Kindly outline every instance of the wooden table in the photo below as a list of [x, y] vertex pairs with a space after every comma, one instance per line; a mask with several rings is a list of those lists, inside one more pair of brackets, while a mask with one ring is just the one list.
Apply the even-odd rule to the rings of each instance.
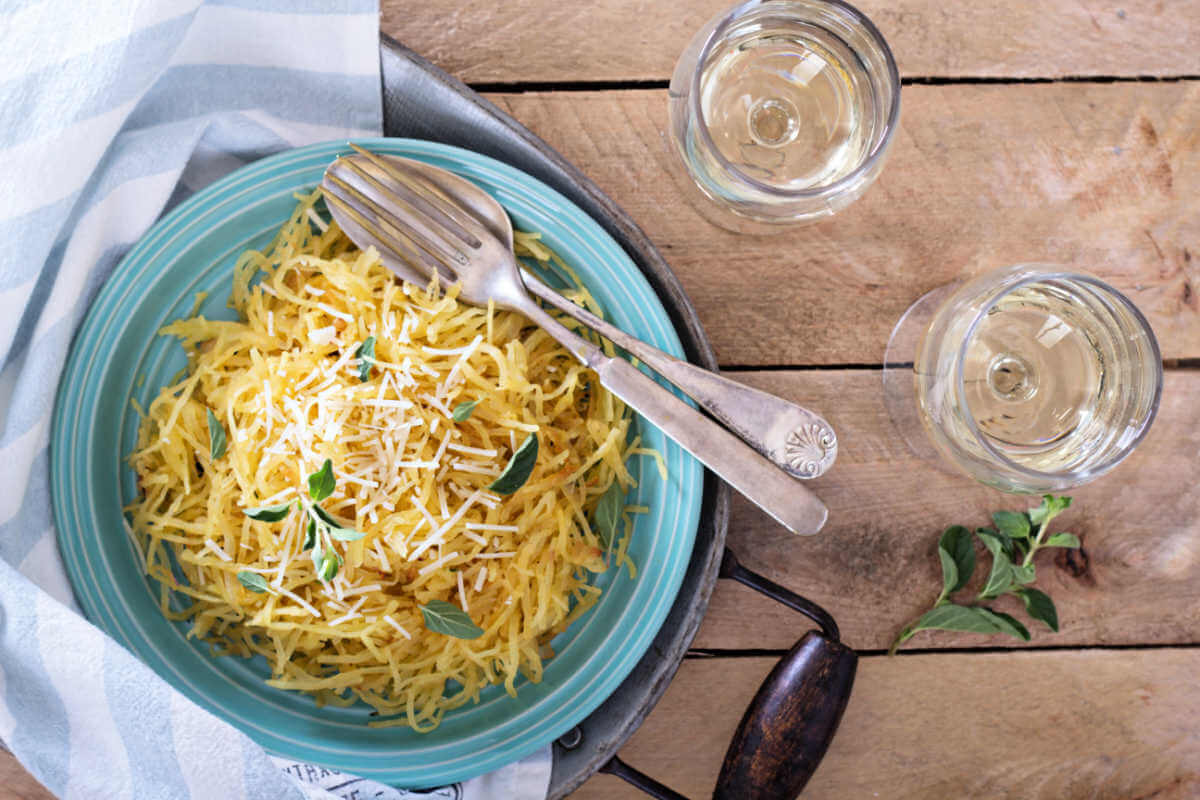
[[[699, 311], [724, 370], [826, 413], [841, 437], [837, 468], [814, 484], [832, 511], [829, 527], [816, 539], [792, 538], [745, 502], [735, 501], [729, 541], [745, 564], [829, 607], [862, 657], [857, 684], [841, 730], [804, 796], [814, 798], [1180, 798], [1200, 796], [1200, 213], [1200, 3], [1195, 0], [864, 0], [860, 5], [889, 39], [904, 77], [902, 122], [884, 175], [862, 200], [831, 221], [767, 238], [738, 237], [706, 224], [684, 201], [665, 170], [666, 85], [675, 59], [694, 30], [731, 0], [689, 2], [517, 0], [501, 3], [383, 0], [382, 29], [481, 91], [575, 163], [631, 214], [661, 249]], [[1082, 551], [1039, 561], [1040, 580], [1059, 605], [1062, 633], [1035, 627], [1033, 642], [952, 634], [922, 635], [898, 658], [882, 654], [898, 628], [930, 603], [939, 581], [934, 539], [946, 524], [983, 525], [991, 510], [1021, 503], [914, 459], [894, 434], [881, 405], [879, 364], [891, 325], [915, 297], [952, 279], [1031, 259], [1053, 261], [1095, 273], [1128, 293], [1152, 321], [1169, 366], [1160, 418], [1138, 452], [1110, 475], [1074, 493], [1076, 506], [1061, 519], [1084, 540]], [[735, 584], [720, 582], [694, 647], [662, 701], [620, 755], [693, 798], [710, 794], [724, 749], [744, 707], [770, 667], [807, 627], [797, 616]], [[573, 796], [581, 800], [642, 797], [618, 779], [600, 774]], [[0, 780], [16, 798], [42, 796], [6, 778], [20, 767], [0, 759]]]
[[[520, 0], [502, 3], [383, 0], [382, 29], [481, 91], [571, 160], [632, 215], [661, 250], [696, 306], [725, 371], [824, 412], [839, 432], [842, 449], [835, 469], [814, 484], [832, 511], [829, 527], [816, 539], [793, 538], [744, 501], [735, 500], [729, 539], [743, 563], [829, 607], [862, 657], [857, 684], [840, 732], [804, 795], [813, 798], [1179, 798], [1200, 796], [1200, 400], [1200, 1], [1191, 0], [864, 0], [860, 5], [888, 37], [904, 77], [902, 123], [882, 177], [861, 201], [831, 221], [766, 238], [740, 237], [710, 226], [685, 202], [665, 169], [666, 86], [676, 58], [694, 31], [733, 0], [681, 2]], [[1076, 505], [1061, 520], [1084, 540], [1081, 552], [1039, 560], [1040, 582], [1059, 604], [1062, 633], [1032, 626], [1034, 641], [924, 633], [895, 659], [882, 654], [897, 629], [931, 602], [940, 583], [935, 538], [947, 524], [984, 525], [991, 510], [1023, 503], [916, 460], [894, 434], [881, 404], [879, 365], [892, 324], [915, 297], [955, 278], [1022, 261], [1055, 261], [1096, 274], [1127, 292], [1152, 321], [1169, 366], [1160, 418], [1136, 454], [1108, 476], [1073, 493]], [[744, 707], [770, 667], [807, 627], [796, 615], [735, 584], [720, 582], [692, 652], [659, 704], [620, 755], [692, 798], [710, 795], [723, 752]], [[600, 774], [573, 796], [582, 800], [641, 797], [616, 778]]]

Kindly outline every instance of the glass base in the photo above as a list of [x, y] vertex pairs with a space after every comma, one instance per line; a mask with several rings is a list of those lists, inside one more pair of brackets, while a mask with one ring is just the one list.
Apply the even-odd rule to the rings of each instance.
[[947, 473], [960, 474], [934, 446], [919, 416], [914, 375], [914, 364], [917, 350], [935, 314], [947, 297], [960, 286], [962, 282], [955, 282], [935, 289], [922, 296], [907, 309], [893, 329], [885, 352], [882, 376], [884, 403], [894, 428], [912, 452], [921, 459], [932, 464]]

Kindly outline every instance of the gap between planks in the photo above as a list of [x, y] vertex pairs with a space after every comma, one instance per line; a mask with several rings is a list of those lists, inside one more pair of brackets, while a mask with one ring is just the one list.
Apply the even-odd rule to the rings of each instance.
[[[719, 365], [719, 370], [724, 373], [837, 371], [857, 370], [880, 371], [885, 367], [912, 367], [910, 362], [881, 364], [877, 363], [814, 364], [764, 365], [741, 364]], [[1200, 358], [1176, 358], [1164, 360], [1164, 371], [1200, 369]]]
[[666, 103], [661, 91], [582, 92], [487, 96], [567, 157], [631, 215], [675, 271], [707, 331], [721, 365], [880, 364], [891, 329], [913, 300], [932, 288], [1006, 264], [1051, 260], [1095, 273], [1125, 293], [1149, 317], [1166, 358], [1200, 358], [1199, 227], [1188, 203], [1200, 181], [1200, 142], [1194, 135], [1200, 120], [1200, 81], [1182, 83], [917, 86], [906, 88], [904, 120], [882, 176], [863, 198], [834, 219], [767, 237], [740, 237], [712, 226], [688, 205], [670, 174], [671, 159], [665, 143]]
[[[1197, 73], [1195, 35], [1200, 29], [1200, 10], [1192, 3], [1165, 3], [1161, 0], [1122, 0], [1118, 5], [1097, 0], [1006, 0], [1002, 2], [947, 3], [936, 0], [866, 0], [855, 5], [878, 27], [894, 52], [902, 76], [1007, 76], [1142, 75], [1168, 76]], [[688, 3], [648, 3], [643, 0], [596, 0], [587, 4], [524, 0], [500, 4], [467, 4], [438, 0], [416, 4], [395, 0], [380, 0], [381, 29], [468, 83], [516, 84], [529, 82], [618, 81], [664, 80], [671, 75], [680, 52], [707, 21], [730, 6], [729, 0], [694, 0]]]
[[[1055, 77], [925, 76], [903, 77], [900, 86], [1009, 85], [1069, 83], [1091, 83], [1100, 84], [1123, 83], [1174, 83], [1200, 80], [1200, 74], [1163, 76], [1145, 75], [1126, 76], [1112, 75], [1072, 75]], [[663, 90], [669, 88], [669, 81], [661, 79], [640, 80], [472, 82], [466, 84], [477, 93], [494, 93], [519, 94], [541, 92], [572, 92], [638, 90]]]
[[[897, 653], [896, 657], [924, 655], [982, 655], [991, 653], [1044, 652], [1079, 652], [1083, 651], [1100, 652], [1146, 651], [1163, 650], [1200, 650], [1200, 642], [1185, 643], [1088, 645], [1084, 644], [998, 647], [990, 646], [969, 647], [965, 646], [939, 648], [905, 647]], [[684, 656], [685, 660], [731, 659], [746, 658], [782, 658], [788, 650], [767, 648], [763, 649], [747, 648], [743, 649], [691, 648]], [[887, 657], [887, 651], [883, 649], [865, 649], [855, 651], [860, 658]]]
[[[1200, 708], [1194, 686], [1198, 652], [1159, 648], [1151, 652], [1105, 651], [914, 655], [899, 660], [880, 657], [861, 659], [853, 692], [839, 731], [803, 796], [809, 800], [1011, 798], [1030, 800], [1119, 800], [1154, 797], [1163, 800], [1195, 798], [1200, 787], [1200, 739], [1193, 722]], [[685, 661], [657, 706], [620, 751], [621, 759], [690, 797], [709, 797], [724, 754], [738, 721], [775, 661], [770, 658]], [[642, 796], [613, 777], [599, 774], [572, 795], [572, 800], [635, 800]]]
[[[883, 407], [877, 371], [755, 372], [738, 375], [748, 384], [823, 412], [843, 443], [834, 469], [809, 484], [830, 508], [830, 523], [820, 536], [798, 538], [784, 532], [764, 514], [739, 497], [733, 497], [727, 542], [745, 566], [823, 606], [836, 616], [846, 644], [862, 652], [885, 651], [898, 629], [926, 610], [941, 584], [936, 548], [937, 535], [949, 524], [984, 525], [993, 510], [1031, 505], [1029, 499], [1005, 495], [915, 457], [895, 433]], [[1032, 645], [1003, 637], [987, 640], [960, 634], [933, 632], [912, 645], [924, 649], [992, 648], [1038, 650], [1054, 647], [1070, 650], [1200, 643], [1200, 583], [1200, 500], [1192, 490], [1200, 470], [1196, 455], [1200, 442], [1194, 399], [1200, 391], [1200, 371], [1172, 370], [1166, 373], [1160, 414], [1147, 437], [1127, 461], [1093, 483], [1070, 491], [1076, 502], [1058, 522], [1083, 540], [1082, 550], [1039, 555], [1037, 585], [1054, 598], [1062, 625], [1058, 635], [1036, 629]], [[810, 625], [800, 615], [734, 582], [718, 581], [692, 651], [787, 650]], [[1007, 597], [1001, 610], [1023, 614]]]

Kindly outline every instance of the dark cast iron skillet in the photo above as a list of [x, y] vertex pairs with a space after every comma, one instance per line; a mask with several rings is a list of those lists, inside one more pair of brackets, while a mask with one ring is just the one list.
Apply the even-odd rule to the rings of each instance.
[[[615, 753], [650, 712], [672, 678], [698, 628], [717, 577], [736, 580], [800, 612], [816, 624], [776, 665], [747, 709], [726, 754], [713, 796], [722, 800], [791, 800], [801, 791], [827, 749], [849, 698], [858, 656], [840, 642], [836, 623], [827, 612], [804, 598], [740, 566], [725, 544], [731, 490], [706, 470], [701, 519], [691, 560], [675, 603], [651, 647], [622, 685], [578, 726], [555, 742], [549, 798], [557, 800], [577, 788], [597, 770], [614, 774], [658, 798], [674, 800], [684, 797], [621, 761]], [[678, 333], [689, 360], [713, 370], [718, 365], [695, 312], [672, 271], [640, 228], [584, 175], [532, 133], [462, 83], [384, 35], [381, 50], [385, 135], [431, 140], [472, 150], [508, 163], [553, 187], [589, 214], [625, 249], [659, 296]]]

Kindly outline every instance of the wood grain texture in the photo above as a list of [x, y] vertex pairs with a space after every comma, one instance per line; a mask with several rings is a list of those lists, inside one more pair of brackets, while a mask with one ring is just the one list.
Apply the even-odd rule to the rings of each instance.
[[[1022, 800], [1126, 800], [1133, 798], [1182, 800], [1200, 795], [1200, 693], [1195, 692], [1195, 676], [1200, 669], [1200, 649], [917, 655], [862, 658], [855, 689], [838, 734], [803, 795], [806, 800], [829, 798], [886, 798], [890, 800], [959, 800], [963, 798], [1018, 798]], [[685, 661], [662, 701], [621, 752], [621, 758], [691, 798], [710, 796], [725, 747], [744, 709], [775, 659], [756, 657], [732, 659], [690, 659]], [[571, 796], [573, 800], [634, 800], [645, 796], [614, 778], [598, 774]]]
[[1127, 293], [1150, 318], [1167, 358], [1200, 357], [1200, 220], [1194, 201], [1200, 194], [1200, 82], [1166, 83], [906, 86], [902, 121], [884, 174], [859, 202], [829, 221], [768, 236], [740, 236], [715, 228], [686, 203], [666, 170], [665, 91], [626, 91], [512, 94], [489, 96], [587, 173], [646, 230], [678, 275], [695, 305], [723, 365], [878, 364], [895, 320], [922, 293], [954, 280], [1013, 263], [1055, 262], [1098, 275]]
[[[958, 3], [939, 3], [932, 0], [861, 0], [855, 4], [875, 22], [892, 48], [903, 75], [925, 77], [1059, 77], [1069, 75], [1200, 75], [1200, 5], [1162, 0], [974, 0]], [[733, 5], [729, 0], [669, 3], [640, 0], [600, 0], [588, 3], [563, 3], [552, 0], [521, 0], [500, 4], [467, 4], [446, 0], [419, 3], [383, 0], [381, 29], [467, 82], [493, 83], [666, 80], [670, 77], [675, 61], [694, 33], [710, 18]]]
[[[883, 650], [905, 623], [928, 608], [942, 585], [935, 541], [946, 525], [960, 523], [972, 528], [990, 524], [991, 511], [1035, 504], [1027, 498], [1005, 495], [915, 458], [894, 432], [883, 407], [879, 372], [858, 370], [738, 374], [752, 384], [823, 412], [840, 436], [839, 457], [831, 471], [811, 484], [830, 509], [830, 522], [817, 537], [793, 537], [742, 498], [734, 498], [728, 541], [742, 564], [826, 607], [836, 617], [845, 642], [856, 649]], [[1055, 635], [1039, 623], [1029, 625], [1036, 646], [1171, 643], [1200, 643], [1200, 495], [1193, 489], [1200, 481], [1200, 371], [1168, 371], [1160, 413], [1148, 436], [1126, 462], [1093, 483], [1070, 492], [1075, 501], [1055, 530], [1071, 530], [1082, 538], [1082, 552], [1045, 552], [1038, 557], [1038, 583], [1058, 605], [1061, 632]], [[787, 650], [810, 624], [801, 616], [733, 581], [719, 581], [693, 648]], [[918, 634], [907, 648], [1002, 646], [1021, 644], [1010, 638], [936, 632]], [[1004, 597], [996, 606], [1024, 619], [1020, 603]], [[975, 583], [981, 582], [985, 567], [979, 566]]]
[[0, 748], [0, 800], [54, 800], [54, 796], [31, 775], [25, 769], [8, 750]]

